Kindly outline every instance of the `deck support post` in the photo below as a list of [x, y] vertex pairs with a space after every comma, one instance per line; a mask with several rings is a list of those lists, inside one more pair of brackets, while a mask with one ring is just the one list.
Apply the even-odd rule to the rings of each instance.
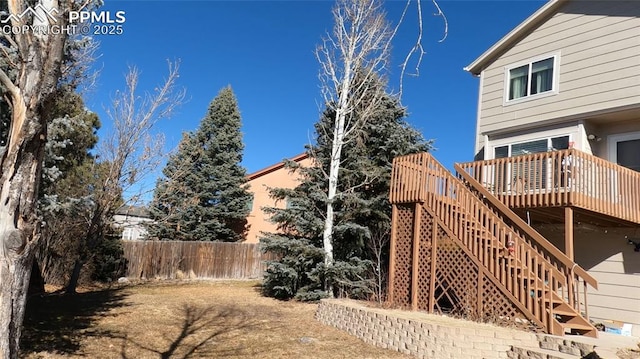
[[565, 223], [564, 234], [565, 242], [564, 247], [565, 255], [574, 262], [574, 230], [573, 221], [574, 223], [573, 209], [570, 207], [565, 207]]
[[411, 288], [411, 304], [412, 310], [418, 310], [418, 289], [420, 262], [419, 264], [420, 241], [420, 234], [422, 211], [422, 203], [414, 203], [414, 220], [412, 245]]
[[[574, 258], [574, 224], [573, 226], [574, 219], [573, 212], [573, 208], [566, 206], [565, 209], [565, 224], [564, 228], [565, 244], [564, 243], [565, 254], [571, 261], [575, 261]], [[575, 296], [576, 290], [574, 281], [574, 277], [573, 268], [568, 268], [568, 266], [565, 274], [567, 278], [567, 287], [568, 302], [572, 307], [576, 308], [576, 303]]]
[[390, 304], [394, 305], [394, 288], [395, 270], [397, 237], [398, 215], [398, 210], [396, 204], [392, 204], [391, 230], [390, 239], [390, 246], [389, 269], [388, 285], [387, 294], [387, 300]]
[[435, 284], [436, 280], [437, 248], [437, 242], [439, 225], [436, 219], [432, 217], [432, 227], [431, 250], [430, 273], [429, 280], [430, 278], [429, 288], [428, 313], [434, 313], [435, 305]]

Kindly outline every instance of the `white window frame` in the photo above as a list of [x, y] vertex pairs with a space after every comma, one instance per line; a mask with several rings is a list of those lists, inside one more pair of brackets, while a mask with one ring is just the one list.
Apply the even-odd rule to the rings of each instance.
[[[532, 58], [526, 61], [520, 62], [504, 67], [504, 88], [503, 105], [506, 106], [528, 101], [541, 98], [555, 95], [559, 93], [560, 57], [560, 52], [549, 54]], [[531, 71], [533, 63], [549, 59], [553, 57], [553, 71], [552, 88], [551, 90], [531, 95], [531, 94], [515, 99], [509, 99], [510, 82], [510, 70], [527, 65], [529, 66], [529, 70], [527, 86], [527, 94], [530, 90], [531, 80]]]
[[[512, 150], [513, 145], [543, 140], [547, 140], [547, 151], [551, 151], [551, 138], [568, 137], [569, 144], [569, 148], [572, 148], [574, 137], [573, 133], [558, 132], [560, 133], [551, 133], [544, 136], [537, 137], [523, 138], [513, 141], [513, 139], [504, 139], [499, 141], [491, 147], [491, 157], [496, 160], [495, 153], [496, 148], [506, 146], [508, 150], [508, 154], [507, 158], [513, 157]], [[547, 163], [547, 176], [546, 181], [547, 187], [552, 185], [551, 177], [552, 173], [551, 163]], [[513, 182], [508, 180], [506, 189], [508, 193], [513, 190]], [[512, 172], [511, 166], [508, 166], [505, 174], [506, 178], [511, 178]], [[547, 190], [544, 188], [540, 188], [536, 190]], [[488, 182], [486, 178], [484, 182]]]
[[570, 147], [574, 137], [572, 133], [559, 133], [561, 134], [546, 135], [548, 136], [530, 138], [518, 140], [512, 142], [504, 141], [504, 143], [493, 144], [492, 151], [491, 155], [494, 160], [495, 158], [495, 149], [499, 147], [503, 147], [508, 146], [508, 157], [512, 157], [512, 146], [514, 145], [543, 140], [547, 140], [547, 145], [548, 151], [551, 150], [551, 139], [554, 138], [565, 137], [569, 137], [569, 141]]
[[133, 240], [134, 235], [134, 231], [133, 228], [129, 227], [125, 227], [123, 230], [122, 237], [123, 240]]

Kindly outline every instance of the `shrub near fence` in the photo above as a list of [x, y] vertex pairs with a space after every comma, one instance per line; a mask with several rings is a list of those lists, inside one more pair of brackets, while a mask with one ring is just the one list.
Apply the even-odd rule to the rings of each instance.
[[152, 279], [157, 278], [168, 279], [180, 277], [180, 273], [198, 278], [240, 279], [261, 278], [265, 267], [264, 261], [273, 258], [260, 252], [259, 244], [212, 242], [166, 241], [133, 241], [123, 240], [124, 255], [127, 261], [127, 277], [138, 279]]

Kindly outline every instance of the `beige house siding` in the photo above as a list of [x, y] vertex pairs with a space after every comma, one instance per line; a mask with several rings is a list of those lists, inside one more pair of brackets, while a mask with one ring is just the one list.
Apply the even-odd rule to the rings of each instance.
[[[589, 319], [596, 323], [601, 323], [607, 320], [615, 320], [632, 324], [632, 335], [640, 337], [640, 252], [634, 252], [634, 246], [629, 244], [625, 236], [635, 236], [640, 237], [640, 232], [633, 230], [626, 230], [618, 228], [601, 228], [596, 230], [583, 228], [577, 227], [574, 233], [575, 237], [575, 256], [576, 262], [598, 281], [599, 289], [588, 288], [588, 299]], [[563, 238], [563, 231], [561, 226], [548, 226], [536, 229], [559, 248], [562, 248]]]
[[[247, 219], [249, 227], [246, 238], [245, 243], [257, 243], [259, 242], [263, 232], [275, 232], [277, 228], [270, 220], [270, 216], [262, 210], [265, 207], [275, 207], [284, 208], [286, 204], [284, 201], [277, 202], [269, 196], [269, 188], [294, 188], [299, 182], [299, 176], [295, 173], [291, 173], [288, 169], [284, 168], [283, 164], [279, 163], [252, 174], [248, 175], [249, 191], [253, 193], [253, 199], [252, 208]], [[311, 160], [305, 155], [301, 155], [291, 159], [297, 162], [302, 166], [307, 167], [311, 165]]]
[[[504, 53], [486, 68], [482, 74], [481, 100], [476, 152], [483, 148], [485, 135], [510, 129], [525, 128], [543, 124], [588, 118], [593, 115], [615, 111], [620, 109], [640, 107], [640, 1], [568, 1], [550, 18]], [[536, 59], [557, 55], [557, 75], [559, 79], [556, 95], [543, 94], [524, 100], [505, 102], [505, 73], [507, 68]]]

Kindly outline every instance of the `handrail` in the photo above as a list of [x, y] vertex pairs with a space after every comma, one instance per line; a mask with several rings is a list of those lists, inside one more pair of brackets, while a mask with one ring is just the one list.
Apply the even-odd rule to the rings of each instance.
[[567, 267], [572, 269], [589, 284], [596, 290], [598, 287], [597, 280], [590, 275], [581, 267], [576, 264], [572, 260], [529, 225], [503, 203], [493, 196], [488, 190], [472, 177], [458, 164], [454, 164], [455, 170], [475, 189], [480, 192], [483, 196], [503, 214], [508, 217], [511, 221], [545, 249]]

